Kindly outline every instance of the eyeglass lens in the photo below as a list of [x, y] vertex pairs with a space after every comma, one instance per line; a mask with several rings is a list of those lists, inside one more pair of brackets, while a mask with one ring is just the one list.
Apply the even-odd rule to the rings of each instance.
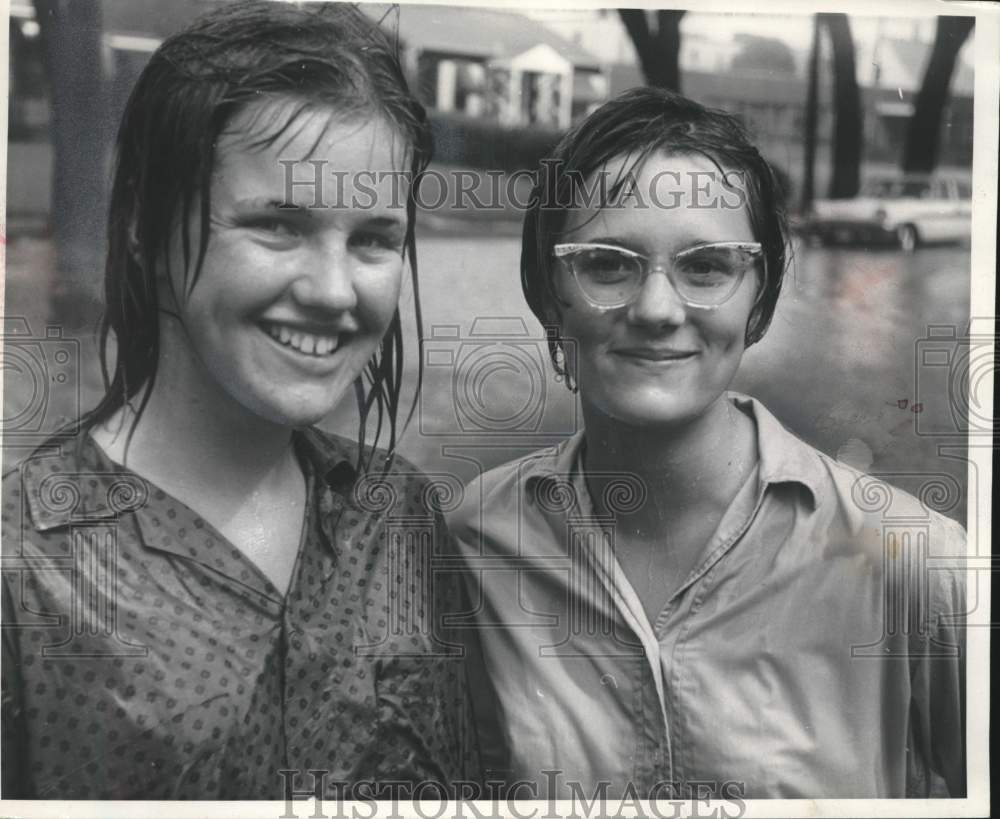
[[[695, 305], [716, 305], [728, 299], [753, 261], [754, 254], [746, 249], [734, 246], [704, 246], [683, 251], [674, 258], [671, 280], [681, 298]], [[613, 248], [585, 248], [574, 254], [572, 261], [573, 270], [580, 286], [588, 297], [601, 304], [621, 304], [633, 298], [641, 287], [647, 262], [641, 258]]]

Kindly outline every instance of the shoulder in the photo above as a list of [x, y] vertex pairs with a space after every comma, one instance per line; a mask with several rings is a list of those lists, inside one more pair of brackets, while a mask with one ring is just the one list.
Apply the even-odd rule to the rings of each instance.
[[523, 489], [530, 479], [544, 476], [550, 472], [563, 445], [540, 449], [487, 470], [468, 484], [468, 490], [476, 490], [485, 497], [491, 498], [503, 493], [510, 489], [519, 488]]
[[2, 475], [2, 523], [5, 536], [13, 530], [20, 529], [26, 532], [51, 528], [59, 524], [64, 516], [80, 508], [93, 506], [85, 502], [98, 493], [103, 486], [92, 486], [95, 470], [84, 452], [88, 443], [82, 433], [71, 437], [51, 439], [30, 450], [15, 455], [13, 464]]
[[811, 535], [802, 544], [804, 557], [816, 557], [817, 550], [827, 558], [838, 556], [851, 560], [862, 559], [869, 568], [879, 594], [891, 594], [894, 601], [905, 598], [919, 602], [918, 611], [958, 611], [962, 609], [967, 573], [964, 561], [967, 555], [967, 536], [964, 527], [935, 508], [947, 508], [947, 502], [942, 504], [941, 485], [932, 481], [923, 485], [916, 496], [891, 483], [892, 476], [865, 473], [810, 447], [818, 467]]
[[535, 481], [556, 473], [558, 463], [572, 444], [571, 439], [558, 445], [538, 450], [485, 471], [465, 486], [461, 501], [447, 516], [450, 528], [460, 542], [477, 541], [481, 535], [488, 534], [491, 541], [502, 544], [514, 537], [514, 533], [523, 522], [521, 518], [532, 508], [526, 501]]
[[966, 533], [963, 526], [940, 511], [958, 500], [959, 486], [945, 476], [929, 474], [915, 495], [893, 484], [891, 475], [868, 474], [841, 462], [817, 450], [816, 456], [826, 478], [819, 501], [834, 508], [844, 519], [850, 529], [857, 530], [866, 527], [874, 527], [883, 531], [892, 530], [926, 540], [928, 551], [937, 556], [956, 556], [965, 554]]
[[86, 451], [87, 440], [79, 435], [60, 439], [51, 439], [17, 457], [15, 465], [6, 470], [2, 477], [2, 543], [4, 596], [11, 594], [18, 610], [5, 609], [4, 618], [16, 623], [22, 611], [50, 611], [65, 616], [66, 608], [72, 604], [74, 583], [87, 581], [76, 578], [69, 570], [73, 568], [74, 552], [71, 525], [98, 514], [102, 504], [118, 497], [111, 494], [111, 485], [95, 468]]
[[[946, 474], [928, 473], [914, 495], [896, 485], [892, 474], [867, 474], [824, 453], [789, 431], [760, 402], [737, 395], [738, 402], [752, 408], [757, 427], [762, 479], [770, 485], [795, 484], [808, 488], [811, 499], [811, 526], [823, 528], [832, 537], [853, 542], [870, 541], [878, 534], [879, 542], [887, 531], [923, 533], [930, 539], [930, 551], [941, 554], [964, 550], [965, 534], [962, 526], [941, 512], [957, 505], [961, 492], [958, 482]], [[911, 476], [900, 475], [899, 479], [908, 480]]]
[[3, 486], [7, 487], [11, 480], [23, 480], [25, 475], [37, 474], [42, 466], [45, 473], [72, 472], [83, 467], [87, 459], [82, 454], [87, 445], [87, 432], [79, 432], [71, 436], [53, 437], [33, 446], [21, 448], [5, 445], [4, 457]]

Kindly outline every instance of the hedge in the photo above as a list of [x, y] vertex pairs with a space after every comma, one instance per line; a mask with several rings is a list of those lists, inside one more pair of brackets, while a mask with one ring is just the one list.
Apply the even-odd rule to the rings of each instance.
[[521, 127], [505, 127], [496, 123], [459, 114], [430, 111], [429, 116], [435, 145], [434, 158], [438, 163], [490, 170], [502, 170], [508, 172], [536, 168], [541, 158], [551, 150], [562, 135], [562, 132], [544, 129]]

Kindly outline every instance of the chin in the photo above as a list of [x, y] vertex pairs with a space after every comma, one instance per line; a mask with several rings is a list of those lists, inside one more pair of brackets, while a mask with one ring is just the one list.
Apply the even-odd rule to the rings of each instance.
[[707, 406], [691, 401], [689, 396], [678, 396], [673, 394], [653, 393], [640, 396], [629, 401], [617, 396], [614, 400], [602, 402], [598, 407], [601, 413], [623, 424], [634, 427], [666, 427], [688, 423], [707, 410]]
[[279, 422], [284, 426], [299, 429], [316, 425], [320, 423], [334, 410], [331, 407], [322, 411], [311, 411], [307, 410], [287, 411], [280, 416]]
[[333, 412], [343, 395], [343, 391], [334, 396], [325, 391], [319, 395], [302, 394], [293, 390], [289, 390], [280, 396], [268, 395], [259, 395], [245, 396], [240, 402], [253, 413], [265, 420], [278, 426], [294, 428], [302, 428], [317, 424]]
[[303, 408], [277, 407], [273, 406], [255, 406], [254, 411], [260, 418], [277, 426], [289, 428], [302, 428], [316, 425], [328, 415], [330, 411], [318, 412]]

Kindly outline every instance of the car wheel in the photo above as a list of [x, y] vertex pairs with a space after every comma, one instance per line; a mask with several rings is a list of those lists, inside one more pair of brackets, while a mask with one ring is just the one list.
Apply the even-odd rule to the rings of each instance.
[[904, 253], [911, 253], [917, 248], [918, 242], [918, 236], [915, 226], [908, 224], [900, 225], [896, 230], [896, 236], [899, 247]]

